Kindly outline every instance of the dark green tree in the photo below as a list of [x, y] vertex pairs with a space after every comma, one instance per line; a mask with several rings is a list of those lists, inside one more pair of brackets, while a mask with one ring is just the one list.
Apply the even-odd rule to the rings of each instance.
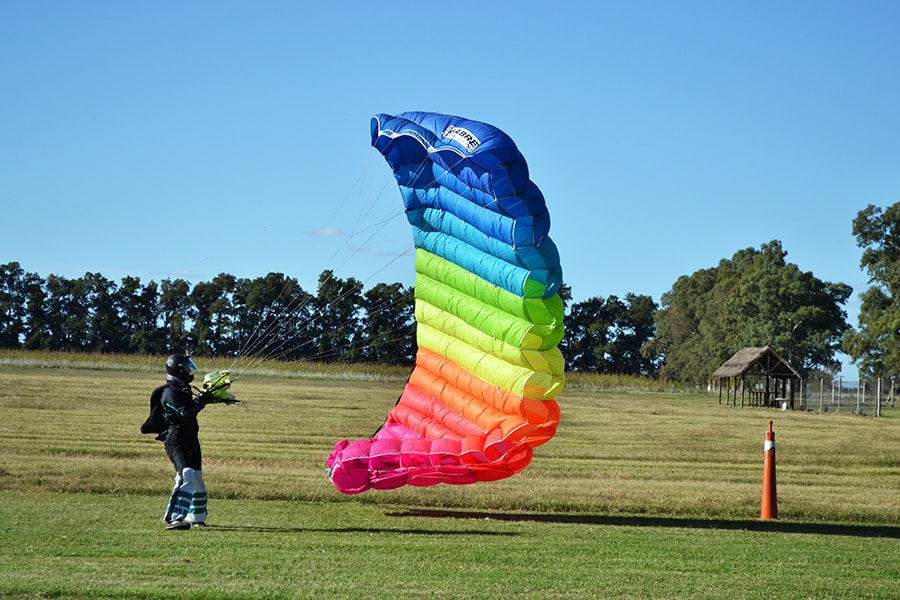
[[845, 284], [824, 282], [788, 263], [780, 242], [776, 240], [761, 246], [759, 250], [750, 248], [739, 251], [729, 260], [722, 260], [715, 269], [707, 269], [679, 278], [672, 290], [661, 297], [662, 308], [656, 314], [656, 339], [645, 349], [664, 357], [660, 373], [664, 377], [697, 384], [705, 383], [716, 367], [743, 346], [770, 346], [803, 373], [815, 368], [836, 369], [835, 357], [847, 328], [846, 313], [842, 307], [853, 291]]
[[43, 338], [45, 349], [64, 351], [85, 351], [90, 349], [87, 336], [90, 320], [90, 307], [84, 278], [71, 279], [51, 274], [46, 281], [46, 334]]
[[146, 286], [142, 285], [139, 278], [127, 276], [121, 280], [117, 296], [117, 305], [123, 321], [124, 337], [127, 342], [128, 352], [142, 354], [162, 353], [165, 346], [164, 333], [160, 325], [160, 312], [158, 284], [151, 280]]
[[380, 283], [363, 293], [363, 308], [365, 312], [363, 330], [364, 346], [362, 350], [363, 359], [368, 362], [402, 364], [413, 362], [416, 347], [415, 336], [413, 288], [406, 289], [399, 283], [388, 284]]
[[309, 329], [314, 298], [302, 289], [297, 280], [280, 273], [270, 273], [264, 277], [251, 280], [242, 279], [236, 281], [233, 299], [234, 325], [236, 332], [236, 352], [246, 356], [286, 359], [299, 359], [307, 357], [314, 352]]
[[193, 323], [191, 331], [191, 338], [194, 342], [192, 350], [194, 354], [209, 356], [214, 356], [216, 352], [217, 341], [213, 332], [213, 321], [215, 317], [213, 308], [219, 299], [221, 290], [212, 282], [198, 282], [192, 289], [190, 299], [196, 311], [196, 318]]
[[848, 331], [844, 338], [844, 349], [864, 373], [875, 376], [895, 374], [900, 370], [900, 289], [900, 201], [884, 209], [871, 205], [859, 212], [853, 222], [853, 232], [859, 247], [864, 249], [859, 266], [868, 274], [870, 287], [861, 294], [861, 303], [857, 329]]
[[98, 352], [108, 352], [119, 353], [128, 351], [128, 342], [126, 336], [127, 329], [124, 324], [124, 320], [118, 306], [118, 287], [115, 283], [98, 273], [86, 273], [82, 280], [85, 297], [84, 301], [88, 312], [88, 325], [85, 333], [87, 350]]
[[29, 291], [34, 285], [39, 283], [37, 275], [25, 272], [18, 262], [11, 262], [0, 266], [0, 348], [20, 348], [27, 337], [26, 322]]
[[607, 300], [601, 297], [593, 297], [572, 306], [565, 320], [566, 327], [563, 341], [560, 345], [567, 364], [567, 368], [574, 371], [591, 372], [604, 372], [604, 349], [609, 343], [609, 334], [614, 319], [607, 308]]
[[210, 314], [210, 322], [215, 342], [215, 354], [234, 356], [239, 352], [239, 345], [236, 335], [236, 323], [238, 316], [235, 308], [234, 295], [237, 285], [237, 278], [229, 274], [221, 273], [214, 278], [212, 283], [218, 291], [218, 297], [209, 308]]
[[25, 339], [23, 347], [30, 350], [45, 350], [51, 348], [51, 319], [47, 300], [48, 296], [43, 279], [38, 279], [34, 284], [29, 286], [27, 292], [25, 326]]
[[195, 353], [211, 356], [220, 355], [233, 355], [239, 350], [235, 333], [235, 322], [237, 317], [234, 310], [234, 295], [237, 283], [236, 277], [222, 273], [209, 282], [201, 282], [195, 285], [191, 293], [191, 299], [197, 312], [191, 335], [195, 343]]
[[729, 333], [728, 345], [735, 350], [747, 346], [769, 345], [790, 363], [804, 373], [817, 368], [834, 371], [840, 366], [834, 355], [840, 348], [841, 340], [848, 327], [843, 307], [852, 292], [850, 286], [820, 281], [809, 272], [802, 272], [795, 264], [785, 263], [786, 254], [779, 243], [773, 242], [762, 247], [747, 264], [726, 305], [726, 326]]
[[627, 294], [624, 302], [616, 296], [590, 298], [585, 301], [573, 304], [566, 318], [566, 332], [560, 348], [566, 358], [568, 368], [575, 371], [595, 372], [611, 374], [654, 375], [656, 371], [655, 358], [642, 353], [642, 348], [652, 339], [654, 331], [654, 316], [657, 306], [649, 296]]
[[167, 354], [174, 353], [192, 353], [194, 342], [190, 337], [191, 325], [196, 316], [196, 310], [190, 300], [190, 293], [191, 287], [189, 281], [178, 279], [165, 279], [161, 281], [159, 298], [163, 336], [163, 352]]
[[614, 324], [614, 340], [609, 352], [609, 364], [612, 373], [633, 375], [654, 376], [658, 375], [659, 357], [644, 353], [643, 348], [655, 335], [655, 316], [658, 306], [650, 296], [627, 293]]
[[691, 276], [682, 276], [674, 284], [672, 289], [661, 296], [661, 308], [655, 316], [656, 336], [643, 348], [646, 355], [659, 357], [661, 361], [660, 374], [664, 378], [687, 381], [696, 373], [711, 373], [728, 355], [722, 344], [724, 337], [724, 301], [720, 296], [725, 286], [716, 289], [716, 281], [729, 275], [723, 264], [718, 268], [697, 271]]
[[356, 362], [362, 360], [362, 339], [360, 333], [362, 298], [362, 284], [356, 278], [339, 279], [330, 269], [320, 273], [316, 301], [316, 313], [314, 330], [316, 342], [316, 359], [327, 362]]

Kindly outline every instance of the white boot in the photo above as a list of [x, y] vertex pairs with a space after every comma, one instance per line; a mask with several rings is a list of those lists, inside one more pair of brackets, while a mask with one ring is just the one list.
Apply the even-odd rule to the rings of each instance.
[[[197, 526], [205, 526], [205, 522], [207, 518], [207, 496], [205, 484], [201, 470], [196, 470], [190, 469], [192, 489], [192, 493], [188, 510], [185, 520]], [[185, 473], [189, 470], [185, 468]], [[187, 472], [184, 477], [187, 478]]]

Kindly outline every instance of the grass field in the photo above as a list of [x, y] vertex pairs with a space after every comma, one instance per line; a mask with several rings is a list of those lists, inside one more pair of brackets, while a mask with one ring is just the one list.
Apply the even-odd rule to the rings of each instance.
[[[205, 476], [210, 493], [210, 528], [183, 532], [164, 532], [161, 519], [173, 478], [161, 444], [137, 431], [146, 414], [148, 393], [162, 378], [159, 371], [140, 362], [23, 360], [16, 356], [0, 364], [0, 598], [900, 598], [900, 409], [884, 409], [882, 418], [718, 406], [715, 395], [567, 389], [560, 398], [564, 419], [554, 440], [537, 449], [532, 466], [513, 478], [488, 484], [375, 491], [349, 497], [336, 493], [324, 475], [325, 459], [338, 439], [371, 436], [397, 398], [404, 380], [393, 373], [343, 378], [339, 373], [238, 373], [232, 390], [245, 402], [235, 406], [211, 405], [201, 415]], [[777, 438], [779, 521], [759, 521], [764, 433], [772, 418]]]

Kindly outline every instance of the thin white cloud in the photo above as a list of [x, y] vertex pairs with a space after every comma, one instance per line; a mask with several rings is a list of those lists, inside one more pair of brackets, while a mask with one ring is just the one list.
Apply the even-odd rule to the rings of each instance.
[[315, 237], [342, 237], [346, 235], [343, 231], [335, 227], [331, 226], [327, 226], [319, 229], [306, 232], [303, 234]]

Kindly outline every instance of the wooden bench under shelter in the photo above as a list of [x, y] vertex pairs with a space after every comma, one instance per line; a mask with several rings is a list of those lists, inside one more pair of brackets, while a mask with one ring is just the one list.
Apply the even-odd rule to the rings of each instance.
[[722, 364], [711, 376], [718, 382], [719, 404], [722, 404], [724, 387], [725, 405], [745, 406], [774, 407], [782, 408], [788, 406], [793, 410], [795, 397], [800, 388], [801, 374], [768, 346], [762, 347], [747, 347], [740, 350]]

